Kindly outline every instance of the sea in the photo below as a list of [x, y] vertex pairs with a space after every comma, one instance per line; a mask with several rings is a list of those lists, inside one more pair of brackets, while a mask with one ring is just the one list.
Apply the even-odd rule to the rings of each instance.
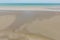
[[21, 7], [45, 7], [49, 9], [54, 9], [52, 10], [60, 11], [60, 3], [0, 3], [0, 7], [18, 7], [16, 8]]
[[0, 6], [60, 6], [60, 3], [0, 3]]

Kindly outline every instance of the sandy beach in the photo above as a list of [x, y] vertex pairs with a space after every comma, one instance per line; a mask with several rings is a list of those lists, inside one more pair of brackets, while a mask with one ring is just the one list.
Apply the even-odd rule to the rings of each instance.
[[[1, 18], [0, 23], [0, 27], [1, 25], [0, 30], [0, 38], [3, 38], [2, 40], [4, 39], [5, 40], [4, 38], [5, 37], [6, 39], [7, 40], [10, 39], [8, 40], [13, 40], [9, 38], [11, 36], [7, 36], [12, 34], [8, 34], [11, 32], [9, 31], [14, 31], [12, 32], [17, 31], [19, 31], [17, 32], [21, 31], [29, 33], [32, 33], [42, 35], [49, 39], [50, 40], [50, 39], [53, 40], [51, 39], [60, 40], [60, 30], [59, 32], [60, 28], [60, 12], [54, 11], [41, 11], [40, 10], [38, 11], [39, 10], [35, 11], [37, 10], [33, 11], [26, 10], [28, 11], [24, 10], [23, 11], [21, 10], [22, 11], [18, 10], [8, 10], [10, 11], [6, 10], [1, 10], [0, 13], [0, 20]], [[41, 38], [41, 37], [40, 36], [40, 38]], [[44, 40], [44, 39], [43, 38], [43, 40]]]
[[60, 7], [53, 7], [55, 8], [51, 7], [45, 7], [35, 6], [37, 7], [31, 6], [26, 7], [24, 6], [25, 7], [21, 6], [15, 6], [17, 7], [11, 6], [0, 6], [0, 10], [25, 10], [36, 11], [40, 11], [38, 10], [43, 11], [60, 11]]

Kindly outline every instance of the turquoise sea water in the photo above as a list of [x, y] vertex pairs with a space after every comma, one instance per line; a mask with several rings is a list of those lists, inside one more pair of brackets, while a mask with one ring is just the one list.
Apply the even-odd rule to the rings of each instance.
[[0, 3], [0, 6], [60, 6], [60, 3]]

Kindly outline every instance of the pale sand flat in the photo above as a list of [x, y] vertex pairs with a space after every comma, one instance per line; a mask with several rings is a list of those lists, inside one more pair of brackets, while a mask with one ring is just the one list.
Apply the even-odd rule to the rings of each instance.
[[[25, 34], [26, 33], [18, 32], [16, 33], [17, 35], [15, 35], [15, 33], [12, 33], [10, 31], [9, 32], [7, 32], [8, 33], [8, 38], [12, 40], [12, 38], [19, 38], [19, 37], [17, 37], [17, 35], [19, 36], [20, 35], [20, 36], [24, 34], [25, 35], [24, 38], [26, 37], [28, 40], [35, 40], [36, 37], [36, 40], [38, 39], [38, 40], [53, 40], [49, 38], [46, 38], [46, 37], [42, 36], [41, 35], [39, 36], [37, 34], [30, 34], [31, 33]], [[48, 21], [47, 23], [52, 21], [51, 20], [49, 21], [49, 20], [43, 20], [43, 21], [41, 21], [38, 19], [38, 20], [33, 21], [32, 23], [29, 23], [25, 25], [25, 26], [27, 25], [27, 27], [28, 29], [27, 29], [29, 32], [33, 32], [34, 31], [35, 33], [39, 33], [41, 31], [41, 34], [44, 34], [42, 32], [45, 32], [45, 29], [43, 30], [43, 28], [41, 28], [39, 29], [39, 25], [42, 23], [42, 24], [45, 24], [46, 23], [45, 21]], [[28, 20], [33, 19], [35, 16], [34, 14], [27, 14], [27, 13], [29, 13], [29, 12], [23, 12], [23, 13], [26, 13], [26, 14], [20, 16], [20, 15], [17, 15], [18, 17], [17, 18], [18, 20], [16, 21], [17, 23], [18, 24], [19, 21], [21, 23], [23, 24], [26, 23]], [[21, 25], [19, 25], [17, 26], [14, 24], [15, 26], [12, 26], [12, 30], [13, 30], [13, 28], [15, 28], [16, 27], [16, 30], [18, 26], [21, 26]], [[11, 24], [15, 21], [16, 18], [15, 18], [16, 16], [12, 15], [12, 16], [14, 16], [14, 17], [12, 17], [13, 22]], [[36, 31], [34, 28], [36, 28], [37, 27], [38, 31]], [[10, 25], [8, 25], [8, 27], [11, 27]], [[50, 37], [51, 35], [48, 35], [48, 37]], [[11, 22], [10, 20], [11, 20], [10, 18], [8, 22], [10, 21]], [[19, 39], [15, 39], [15, 40], [19, 40]], [[55, 19], [55, 17], [53, 17], [54, 19], [53, 20]], [[41, 25], [42, 26], [44, 27], [45, 25], [43, 26], [43, 25]], [[29, 29], [31, 27], [32, 29]], [[4, 34], [4, 31], [1, 34], [3, 33]], [[20, 20], [19, 18], [21, 18]], [[24, 40], [23, 38], [22, 40]], [[42, 12], [45, 13], [45, 12]], [[9, 17], [9, 16], [6, 16]], [[4, 18], [4, 17], [1, 17]], [[30, 17], [33, 17], [33, 18]], [[5, 18], [8, 19], [8, 18]], [[9, 23], [6, 23], [9, 24]], [[3, 36], [3, 35], [0, 35]], [[28, 17], [28, 16], [30, 16]], [[24, 29], [22, 28], [22, 29]], [[41, 30], [39, 31], [39, 30]], [[7, 35], [5, 34], [5, 35]], [[16, 12], [17, 13], [17, 12]], [[36, 12], [37, 13], [37, 12]], [[40, 13], [40, 12], [39, 13]], [[53, 13], [53, 12], [52, 12]], [[11, 15], [10, 15], [11, 16]], [[59, 16], [58, 16], [59, 17]], [[11, 18], [11, 17], [10, 17]], [[57, 17], [56, 18], [57, 18]], [[14, 20], [13, 19], [14, 19]], [[25, 21], [24, 20], [25, 20]], [[7, 21], [6, 22], [7, 22]], [[36, 22], [35, 22], [36, 21]], [[23, 23], [22, 22], [23, 22]], [[41, 22], [41, 23], [40, 22]], [[40, 23], [40, 24], [39, 24]], [[6, 25], [6, 24], [5, 24]], [[24, 25], [23, 26], [24, 26]], [[35, 26], [35, 27], [34, 27]], [[28, 27], [29, 27], [29, 28]], [[32, 28], [33, 27], [33, 28]], [[10, 29], [11, 30], [11, 29]], [[29, 30], [28, 30], [29, 29]], [[50, 30], [50, 29], [49, 29]], [[6, 32], [5, 32], [6, 33]], [[12, 36], [11, 36], [12, 35]], [[53, 38], [53, 37], [52, 37]]]
[[20, 31], [16, 32], [11, 31], [13, 32], [9, 31], [8, 38], [11, 40], [55, 40], [50, 38], [49, 38], [42, 35], [30, 33], [26, 33], [22, 31], [18, 32]]
[[14, 15], [2, 15], [4, 16], [0, 16], [0, 30], [6, 29], [8, 27], [13, 23], [16, 18], [16, 16]]
[[54, 39], [59, 40], [60, 34], [60, 15], [56, 15], [58, 16], [55, 16], [49, 19], [45, 19], [41, 21], [38, 19], [37, 19], [31, 23], [29, 23], [22, 26], [24, 27], [25, 26], [28, 31], [28, 32], [32, 33], [36, 33], [39, 34], [40, 33], [46, 36], [50, 37]]

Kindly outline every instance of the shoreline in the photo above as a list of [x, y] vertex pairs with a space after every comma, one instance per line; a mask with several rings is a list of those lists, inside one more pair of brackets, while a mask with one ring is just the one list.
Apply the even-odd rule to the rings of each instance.
[[28, 11], [26, 10], [31, 11], [60, 11], [60, 10], [57, 10], [58, 7], [55, 8], [57, 9], [55, 9], [48, 7], [31, 7], [33, 6], [27, 7], [21, 7], [23, 6], [19, 7], [14, 7], [10, 6], [12, 7], [5, 6], [7, 7], [3, 6], [4, 7], [0, 6], [0, 10], [4, 11], [5, 10], [10, 10], [15, 11], [13, 10], [18, 11], [24, 11], [24, 10]]

